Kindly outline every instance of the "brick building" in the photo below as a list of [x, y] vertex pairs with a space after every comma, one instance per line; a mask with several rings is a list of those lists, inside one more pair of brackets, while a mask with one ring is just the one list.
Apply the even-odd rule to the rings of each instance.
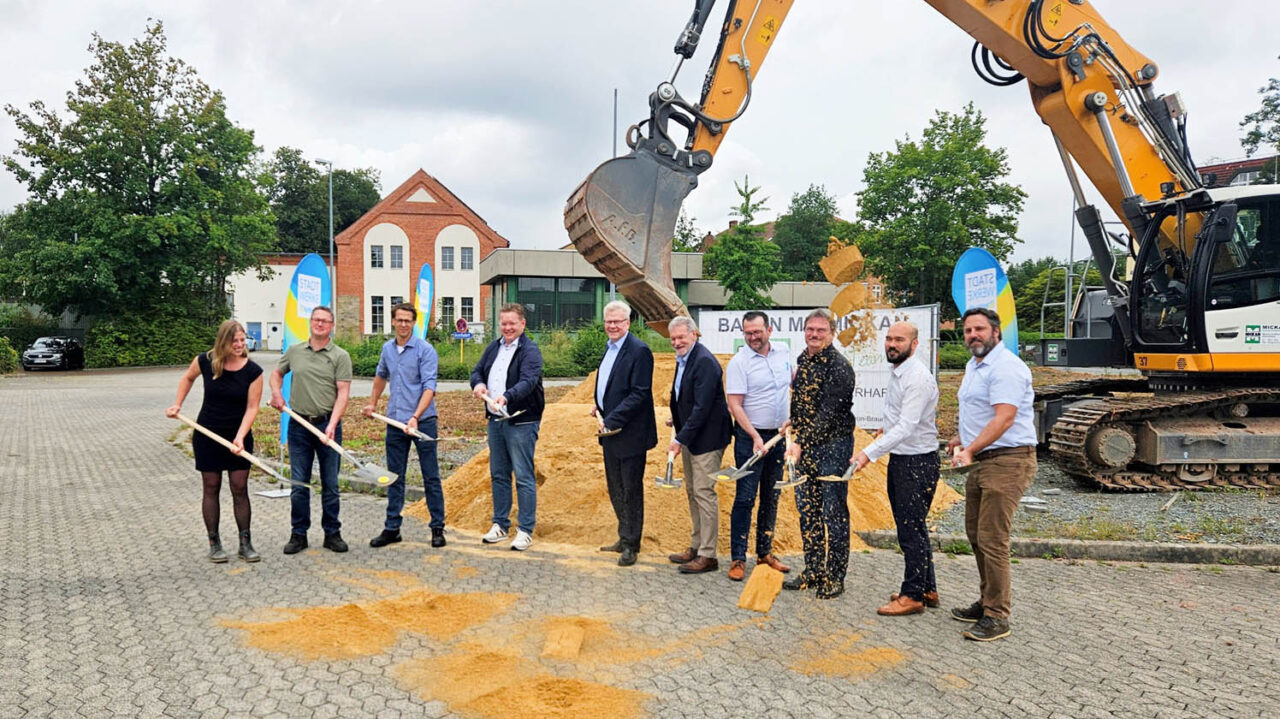
[[413, 301], [413, 289], [421, 264], [429, 261], [433, 270], [436, 296], [433, 317], [448, 324], [459, 317], [472, 321], [483, 320], [480, 304], [479, 262], [495, 250], [511, 244], [445, 186], [423, 170], [418, 170], [336, 238], [337, 256], [336, 308], [340, 335], [351, 336], [390, 333], [389, 308], [400, 301]]

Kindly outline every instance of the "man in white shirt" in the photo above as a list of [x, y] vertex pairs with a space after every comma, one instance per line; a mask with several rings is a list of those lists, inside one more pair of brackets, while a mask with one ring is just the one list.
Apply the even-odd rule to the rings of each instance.
[[[745, 344], [729, 361], [725, 374], [726, 401], [734, 420], [734, 466], [741, 466], [768, 441], [784, 430], [789, 418], [790, 386], [793, 365], [787, 344], [771, 342], [772, 327], [765, 312], [751, 311], [743, 315], [742, 328]], [[755, 548], [758, 564], [767, 564], [776, 570], [786, 573], [791, 570], [772, 555], [772, 541], [780, 491], [775, 485], [782, 477], [784, 446], [780, 441], [752, 467], [749, 475], [737, 480], [730, 524], [732, 561], [728, 574], [729, 580], [740, 581], [744, 578], [746, 553], [757, 489], [760, 497], [757, 515]]]
[[939, 479], [938, 444], [936, 424], [938, 389], [935, 379], [916, 354], [919, 344], [917, 327], [907, 322], [897, 322], [888, 329], [885, 340], [885, 356], [893, 366], [885, 399], [883, 430], [864, 450], [855, 452], [850, 461], [859, 470], [888, 453], [887, 490], [905, 563], [904, 577], [899, 591], [891, 595], [890, 602], [877, 610], [880, 615], [897, 616], [922, 613], [926, 606], [937, 607], [939, 602], [930, 542], [926, 519]]
[[1003, 346], [998, 313], [984, 307], [966, 310], [961, 319], [966, 345], [973, 356], [967, 365], [959, 394], [959, 435], [949, 440], [948, 451], [955, 451], [953, 463], [959, 467], [976, 461], [979, 465], [966, 475], [965, 526], [979, 572], [981, 599], [970, 606], [951, 610], [954, 619], [975, 624], [961, 634], [970, 640], [991, 641], [1008, 636], [1011, 605], [1010, 538], [1012, 518], [1026, 489], [1031, 485], [1037, 469], [1032, 380], [1031, 372], [1023, 361]]

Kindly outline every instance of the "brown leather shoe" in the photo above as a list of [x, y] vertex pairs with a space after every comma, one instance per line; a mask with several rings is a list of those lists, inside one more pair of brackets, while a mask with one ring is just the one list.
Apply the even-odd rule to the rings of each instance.
[[922, 613], [925, 611], [925, 603], [913, 599], [905, 595], [899, 595], [891, 601], [877, 610], [877, 614], [888, 616], [901, 616]]
[[742, 581], [745, 577], [745, 560], [732, 560], [728, 574], [728, 578], [733, 581]]
[[718, 570], [718, 560], [714, 558], [696, 556], [690, 561], [682, 564], [679, 568], [679, 573], [690, 574], [697, 574], [710, 572]]
[[762, 557], [758, 558], [758, 564], [765, 564], [775, 570], [785, 574], [790, 572], [791, 568], [778, 560], [771, 553]]
[[696, 549], [691, 547], [680, 553], [676, 553], [668, 555], [668, 559], [671, 563], [680, 564], [689, 563], [698, 557]]
[[[923, 604], [929, 608], [938, 608], [940, 605], [939, 594], [935, 591], [931, 591], [923, 593]], [[898, 599], [900, 593], [894, 593], [890, 595], [890, 601]]]

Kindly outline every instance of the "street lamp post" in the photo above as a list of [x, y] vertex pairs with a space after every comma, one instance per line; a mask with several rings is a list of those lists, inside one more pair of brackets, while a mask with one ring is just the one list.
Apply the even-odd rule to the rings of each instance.
[[328, 178], [329, 222], [329, 263], [332, 294], [331, 304], [336, 316], [337, 295], [336, 274], [336, 268], [334, 254], [333, 209], [333, 161], [318, 158], [313, 160], [318, 164], [327, 166]]

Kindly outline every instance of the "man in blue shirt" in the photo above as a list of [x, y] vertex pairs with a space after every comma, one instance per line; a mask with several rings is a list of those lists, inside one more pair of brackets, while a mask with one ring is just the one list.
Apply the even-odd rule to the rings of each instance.
[[656, 420], [652, 393], [653, 355], [648, 346], [629, 332], [631, 309], [625, 302], [613, 301], [606, 305], [603, 314], [608, 343], [597, 373], [594, 406], [591, 413], [602, 423], [605, 430], [622, 430], [597, 439], [602, 447], [608, 493], [618, 522], [618, 542], [601, 547], [601, 551], [620, 553], [619, 566], [634, 566], [640, 547], [644, 519], [643, 482], [647, 451], [657, 445]]
[[1008, 636], [1011, 604], [1010, 537], [1013, 516], [1025, 491], [1030, 487], [1037, 469], [1031, 372], [1023, 361], [1003, 346], [999, 314], [987, 308], [971, 308], [961, 316], [966, 346], [974, 357], [968, 362], [959, 392], [959, 434], [947, 444], [956, 466], [979, 463], [966, 477], [965, 512], [966, 531], [979, 571], [981, 599], [968, 607], [952, 609], [951, 614], [957, 620], [975, 624], [962, 633], [968, 640], [991, 641]]
[[[383, 345], [369, 401], [362, 411], [365, 416], [371, 416], [384, 389], [390, 385], [386, 416], [403, 423], [410, 429], [433, 437], [438, 437], [438, 418], [434, 402], [438, 365], [438, 354], [428, 342], [412, 334], [417, 312], [412, 304], [402, 302], [392, 309], [392, 323], [395, 335]], [[369, 542], [375, 548], [402, 541], [400, 531], [405, 492], [405, 479], [410, 443], [416, 444], [429, 513], [433, 547], [445, 546], [444, 530], [445, 522], [444, 499], [438, 466], [435, 442], [418, 439], [395, 427], [387, 426], [385, 437], [387, 468], [396, 475], [396, 480], [387, 490], [388, 505], [384, 530]]]

